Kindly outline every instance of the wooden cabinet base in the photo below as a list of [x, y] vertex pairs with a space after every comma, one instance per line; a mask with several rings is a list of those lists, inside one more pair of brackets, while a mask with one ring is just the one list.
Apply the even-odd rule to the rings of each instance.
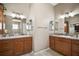
[[71, 55], [74, 56], [79, 56], [79, 40], [66, 38], [58, 37], [50, 36], [49, 41], [49, 45], [51, 46], [48, 46], [52, 49], [53, 49], [58, 52], [64, 55], [71, 56]]
[[25, 38], [21, 38], [11, 39], [5, 39], [7, 40], [3, 39], [5, 40], [0, 40], [0, 56], [12, 56], [21, 55], [26, 53], [30, 53], [32, 50], [32, 37], [23, 37]]
[[64, 55], [71, 56], [71, 39], [64, 38], [60, 37], [50, 36], [49, 42], [50, 48]]

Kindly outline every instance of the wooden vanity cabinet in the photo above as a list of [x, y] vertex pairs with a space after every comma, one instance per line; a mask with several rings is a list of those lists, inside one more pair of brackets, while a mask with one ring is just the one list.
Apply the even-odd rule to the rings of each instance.
[[56, 48], [55, 47], [55, 37], [51, 36], [49, 36], [49, 44], [50, 42], [49, 47], [52, 49]]
[[20, 38], [6, 39], [0, 40], [0, 56], [13, 56], [20, 55], [31, 52], [32, 50], [32, 37], [24, 37]]
[[71, 40], [69, 39], [60, 37], [50, 36], [49, 39], [49, 44], [50, 42], [49, 46], [50, 48], [61, 53], [61, 54], [70, 56], [71, 54]]
[[65, 55], [69, 55], [70, 57], [71, 53], [71, 40], [64, 38], [57, 37], [55, 40], [55, 50]]
[[79, 56], [79, 40], [72, 40], [72, 56]]

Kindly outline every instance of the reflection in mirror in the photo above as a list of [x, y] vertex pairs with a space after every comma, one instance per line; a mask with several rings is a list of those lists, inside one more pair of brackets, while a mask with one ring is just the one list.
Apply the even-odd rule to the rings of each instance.
[[[15, 21], [11, 20], [13, 21], [12, 26], [12, 30], [13, 34], [17, 34], [16, 35], [20, 34], [20, 22]], [[16, 20], [16, 19], [15, 18], [15, 20]]]
[[75, 29], [76, 28], [75, 25], [78, 24], [79, 24], [79, 14], [77, 14], [72, 17], [65, 18], [67, 19], [65, 20], [69, 22], [68, 23], [69, 28], [68, 26], [69, 30], [69, 34], [71, 35], [75, 35], [77, 33], [78, 34]]
[[[25, 19], [16, 18], [12, 18], [12, 17], [7, 15], [5, 18], [6, 19], [5, 22], [5, 34], [10, 36], [17, 35], [21, 35], [32, 34], [32, 20], [28, 20], [24, 18]], [[30, 22], [27, 22], [28, 21]]]
[[52, 31], [54, 30], [54, 22], [52, 21], [50, 21], [49, 26], [49, 30]]
[[32, 34], [32, 29], [33, 31], [32, 24], [32, 20], [30, 19], [26, 24], [27, 34]]
[[58, 31], [58, 22], [55, 22], [55, 31]]
[[64, 24], [64, 30], [65, 34], [69, 34], [69, 23], [66, 19], [68, 18], [63, 18], [65, 19]]

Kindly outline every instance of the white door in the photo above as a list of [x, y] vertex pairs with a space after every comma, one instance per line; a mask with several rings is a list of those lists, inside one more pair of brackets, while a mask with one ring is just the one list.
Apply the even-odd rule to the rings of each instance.
[[[34, 28], [33, 41], [33, 45], [34, 43], [33, 48], [33, 49], [35, 52], [41, 50], [48, 48], [49, 44], [48, 41], [49, 43], [49, 34], [48, 27], [48, 23], [49, 22], [45, 21], [40, 23], [42, 25], [36, 25], [35, 30]], [[39, 23], [38, 22], [38, 24], [39, 24]]]

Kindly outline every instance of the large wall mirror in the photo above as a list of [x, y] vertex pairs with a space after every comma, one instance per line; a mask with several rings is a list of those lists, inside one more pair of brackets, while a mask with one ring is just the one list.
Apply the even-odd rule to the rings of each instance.
[[[74, 34], [78, 33], [79, 29], [78, 24], [79, 26], [79, 14], [75, 14], [73, 17], [69, 17], [65, 19], [65, 22], [68, 22], [64, 25], [67, 27], [65, 31], [69, 33], [70, 34]], [[68, 28], [68, 32], [67, 30]]]
[[8, 36], [21, 35], [25, 35], [30, 34], [31, 36], [32, 32], [32, 19], [26, 19], [29, 17], [25, 18], [27, 17], [22, 13], [17, 11], [18, 12], [12, 11], [8, 11], [7, 13], [7, 10], [2, 3], [1, 5], [0, 3], [0, 36]]
[[5, 16], [5, 27], [4, 25], [5, 30], [4, 28], [5, 35], [20, 35], [33, 34], [31, 33], [32, 31], [32, 20], [31, 19], [29, 20], [25, 18], [24, 19], [18, 18], [13, 18], [10, 16]]

